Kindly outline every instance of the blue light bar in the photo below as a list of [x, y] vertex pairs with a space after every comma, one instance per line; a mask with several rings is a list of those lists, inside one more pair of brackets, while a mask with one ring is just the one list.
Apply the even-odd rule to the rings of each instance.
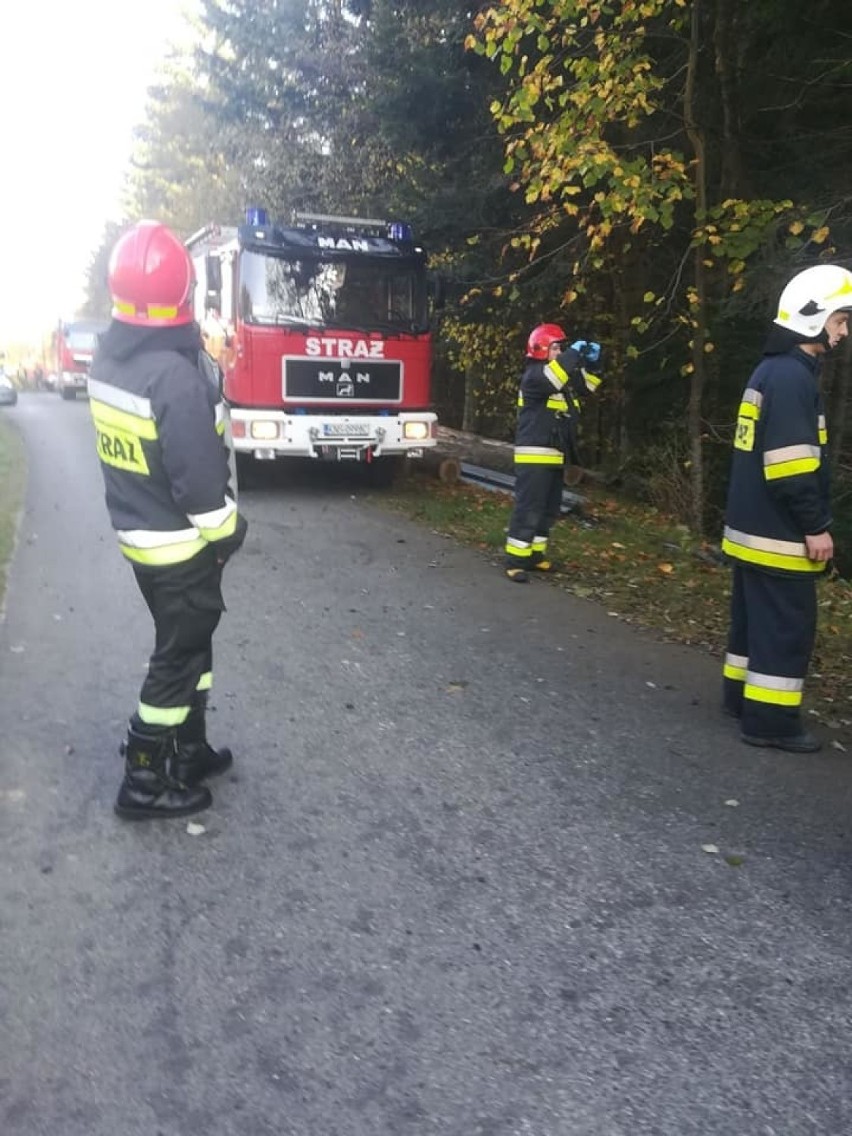
[[246, 210], [246, 221], [247, 225], [255, 227], [264, 227], [268, 225], [268, 215], [265, 209], [255, 206], [249, 206]]
[[391, 240], [401, 242], [411, 242], [413, 239], [413, 233], [412, 226], [406, 222], [394, 221], [389, 224], [388, 231], [388, 235]]

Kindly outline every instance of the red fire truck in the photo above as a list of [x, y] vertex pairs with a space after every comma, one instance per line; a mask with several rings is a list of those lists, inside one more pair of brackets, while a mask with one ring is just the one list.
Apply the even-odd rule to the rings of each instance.
[[98, 337], [108, 326], [107, 322], [88, 319], [77, 319], [69, 322], [59, 321], [53, 336], [54, 371], [56, 378], [56, 389], [63, 399], [75, 399], [78, 392], [86, 392], [87, 380]]
[[250, 209], [244, 226], [230, 228], [209, 225], [187, 241], [196, 271], [195, 309], [208, 349], [221, 362], [236, 455], [261, 460], [295, 456], [371, 463], [377, 481], [391, 478], [402, 456], [419, 457], [436, 443], [436, 416], [431, 409], [431, 365], [430, 306], [439, 306], [438, 290], [430, 287], [426, 252], [414, 242], [409, 225], [349, 217], [297, 213], [290, 224], [270, 224], [264, 210]]

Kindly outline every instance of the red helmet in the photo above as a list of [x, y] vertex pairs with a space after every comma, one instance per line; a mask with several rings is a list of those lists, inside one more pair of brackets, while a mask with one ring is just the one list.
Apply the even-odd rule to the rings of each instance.
[[547, 360], [549, 347], [554, 343], [565, 341], [567, 337], [564, 331], [557, 325], [548, 323], [539, 325], [531, 332], [528, 340], [526, 353], [528, 357], [539, 360]]
[[113, 300], [112, 317], [121, 322], [144, 327], [169, 327], [187, 324], [193, 321], [192, 295], [195, 280], [192, 262], [185, 246], [169, 228], [155, 221], [141, 221], [128, 230], [117, 242], [110, 257], [108, 273], [109, 288]]

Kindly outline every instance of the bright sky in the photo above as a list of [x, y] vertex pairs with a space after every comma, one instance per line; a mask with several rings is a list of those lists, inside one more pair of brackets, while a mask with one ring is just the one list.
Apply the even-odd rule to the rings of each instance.
[[37, 339], [61, 317], [70, 317], [82, 301], [86, 269], [108, 219], [121, 220], [120, 191], [129, 156], [132, 130], [143, 119], [147, 88], [156, 78], [158, 65], [166, 57], [170, 42], [185, 42], [189, 34], [183, 12], [194, 7], [185, 0], [144, 0], [136, 6], [119, 0], [7, 0], [0, 4], [0, 219], [4, 227], [0, 243], [0, 345]]

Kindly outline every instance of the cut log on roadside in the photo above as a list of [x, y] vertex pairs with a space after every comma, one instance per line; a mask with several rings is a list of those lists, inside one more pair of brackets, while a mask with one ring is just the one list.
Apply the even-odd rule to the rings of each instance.
[[[502, 473], [514, 474], [514, 443], [486, 438], [439, 426], [436, 449], [427, 451], [438, 464], [445, 459], [455, 459], [459, 464], [466, 463]], [[585, 483], [606, 484], [606, 476], [600, 472], [575, 465], [565, 465], [564, 482], [569, 489]]]
[[440, 447], [435, 449], [424, 451], [423, 457], [411, 465], [417, 471], [427, 473], [448, 485], [454, 485], [459, 482], [461, 474], [461, 462], [456, 456], [449, 456]]

